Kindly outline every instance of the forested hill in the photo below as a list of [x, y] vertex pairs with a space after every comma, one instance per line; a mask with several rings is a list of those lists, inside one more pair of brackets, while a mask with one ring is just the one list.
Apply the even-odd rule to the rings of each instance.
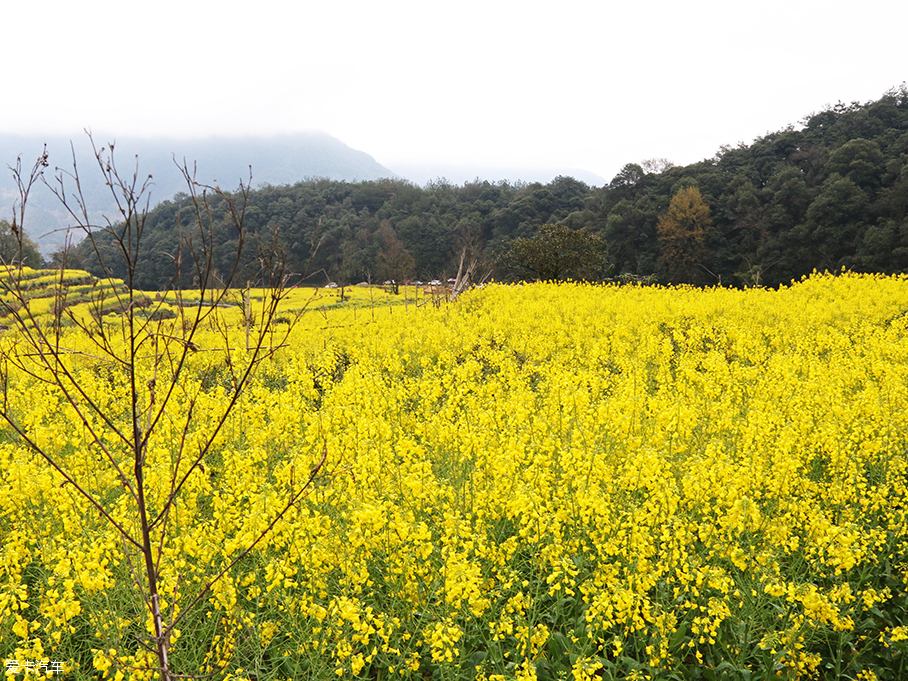
[[[816, 269], [891, 272], [908, 272], [908, 89], [903, 85], [871, 103], [835, 106], [807, 117], [802, 126], [769, 134], [749, 145], [721, 148], [715, 157], [686, 167], [628, 164], [607, 186], [598, 189], [564, 176], [544, 185], [481, 181], [455, 185], [440, 181], [421, 188], [402, 180], [382, 179], [355, 183], [321, 180], [261, 188], [250, 195], [245, 226], [260, 237], [278, 231], [294, 272], [325, 270], [314, 282], [418, 277], [424, 280], [453, 274], [464, 245], [491, 258], [515, 238], [533, 236], [541, 225], [556, 222], [605, 236], [614, 274], [654, 275], [663, 282], [738, 285], [786, 283]], [[146, 225], [147, 253], [137, 285], [149, 289], [166, 285], [172, 261], [159, 253], [175, 251], [177, 219], [186, 225], [188, 198], [178, 196], [154, 209]], [[667, 256], [669, 240], [685, 239], [684, 220], [660, 221], [681, 189], [696, 186], [708, 209], [708, 219], [693, 227], [703, 241], [702, 248], [676, 249], [691, 261], [680, 268]], [[217, 229], [224, 267], [235, 243], [225, 223], [218, 220]], [[77, 255], [81, 265], [93, 269], [91, 254], [83, 244]], [[257, 253], [250, 248], [247, 260], [252, 264]]]
[[891, 273], [908, 271], [908, 88], [904, 84], [871, 103], [835, 106], [807, 117], [802, 126], [769, 134], [748, 146], [721, 148], [714, 158], [685, 167], [672, 168], [658, 175], [645, 173], [639, 165], [630, 164], [591, 200], [589, 218], [582, 223], [605, 233], [616, 272], [654, 273], [667, 280], [666, 264], [660, 260], [659, 216], [665, 214], [671, 197], [683, 186], [696, 185], [710, 208], [712, 223], [696, 283], [751, 284], [774, 285], [791, 281], [815, 269], [835, 271], [845, 267], [855, 271]]

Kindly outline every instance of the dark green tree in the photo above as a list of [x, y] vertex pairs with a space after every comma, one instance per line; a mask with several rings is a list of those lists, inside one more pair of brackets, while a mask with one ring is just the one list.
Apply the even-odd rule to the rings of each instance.
[[13, 228], [12, 224], [2, 219], [0, 223], [0, 263], [7, 265], [21, 265], [29, 267], [39, 267], [43, 264], [43, 260], [34, 241], [17, 227]]
[[877, 142], [864, 139], [854, 139], [847, 142], [830, 154], [826, 169], [831, 173], [837, 173], [850, 180], [863, 189], [873, 191], [879, 184], [880, 175], [883, 170], [883, 155]]
[[605, 237], [610, 245], [610, 254], [616, 274], [635, 274], [645, 270], [647, 266], [645, 262], [647, 255], [653, 260], [654, 252], [646, 247], [655, 245], [654, 219], [649, 221], [646, 211], [630, 200], [624, 200], [615, 205], [608, 217], [606, 224]]
[[820, 193], [807, 210], [806, 228], [810, 230], [812, 245], [820, 257], [816, 267], [823, 269], [835, 270], [843, 266], [850, 267], [854, 264], [852, 260], [860, 242], [861, 237], [868, 225], [868, 197], [855, 182], [836, 174], [831, 175], [823, 185]]
[[541, 226], [535, 236], [514, 239], [499, 259], [499, 263], [525, 279], [554, 280], [598, 281], [606, 276], [609, 270], [608, 256], [605, 241], [600, 235], [589, 233], [583, 230], [574, 230], [559, 224], [547, 224]]
[[379, 228], [378, 237], [381, 248], [378, 254], [376, 263], [379, 277], [394, 282], [396, 294], [398, 283], [412, 277], [415, 266], [415, 260], [397, 236], [392, 225], [389, 220], [383, 220]]

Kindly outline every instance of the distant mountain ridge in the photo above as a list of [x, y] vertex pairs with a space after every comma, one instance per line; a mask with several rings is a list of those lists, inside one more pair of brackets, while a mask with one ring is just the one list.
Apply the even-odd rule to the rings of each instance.
[[[353, 182], [398, 176], [364, 152], [353, 149], [326, 133], [312, 132], [269, 136], [215, 137], [200, 139], [136, 138], [114, 139], [115, 160], [121, 175], [132, 176], [138, 158], [138, 176], [143, 179], [149, 175], [153, 177], [150, 192], [151, 205], [155, 205], [188, 189], [175, 161], [197, 168], [197, 181], [231, 190], [249, 181], [251, 168], [253, 186], [293, 184], [310, 177]], [[0, 133], [0, 162], [5, 166], [14, 166], [17, 158], [21, 156], [23, 169], [31, 167], [47, 144], [49, 167], [45, 171], [49, 181], [56, 167], [72, 173], [74, 151], [84, 192], [94, 219], [101, 220], [102, 215], [117, 219], [114, 202], [99, 173], [88, 136], [84, 134], [70, 138], [62, 136], [13, 135]], [[38, 186], [29, 199], [26, 228], [47, 255], [63, 244], [63, 231], [71, 221], [47, 187]], [[0, 219], [9, 219], [13, 203], [18, 200], [18, 192], [10, 171], [0, 173]], [[112, 140], [97, 134], [93, 139], [97, 146], [108, 146]]]
[[443, 179], [458, 185], [473, 182], [477, 180], [520, 182], [530, 183], [537, 182], [544, 184], [550, 183], [559, 176], [573, 178], [593, 187], [600, 187], [606, 185], [608, 180], [597, 174], [581, 168], [548, 166], [525, 167], [509, 165], [486, 165], [419, 162], [393, 164], [397, 174], [421, 186], [433, 181]]

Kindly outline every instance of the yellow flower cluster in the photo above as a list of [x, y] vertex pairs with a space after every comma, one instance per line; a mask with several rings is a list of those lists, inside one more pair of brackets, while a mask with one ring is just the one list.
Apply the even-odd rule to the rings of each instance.
[[[227, 664], [279, 678], [430, 675], [464, 669], [480, 678], [598, 677], [648, 678], [698, 664], [735, 670], [773, 669], [778, 678], [810, 678], [828, 670], [863, 678], [896, 678], [908, 652], [904, 615], [908, 588], [908, 279], [817, 275], [777, 291], [572, 285], [490, 286], [438, 307], [358, 290], [350, 301], [316, 300], [232, 410], [201, 466], [188, 477], [172, 514], [161, 567], [161, 594], [180, 607], [262, 533], [326, 449], [328, 461], [305, 496], [183, 622], [172, 656], [181, 673], [213, 673]], [[108, 522], [8, 431], [0, 444], [0, 653], [9, 658], [39, 649], [76, 667], [89, 656], [97, 673], [147, 679], [152, 657], [136, 642], [151, 626], [133, 587], [135, 560]], [[232, 396], [231, 375], [242, 369], [244, 324], [239, 309], [223, 312], [235, 351], [218, 351], [219, 329], [205, 332], [179, 379], [172, 407], [151, 438], [146, 468], [151, 507], [162, 508], [180, 457], [197, 450]], [[3, 386], [6, 408], [33, 441], [53, 454], [127, 527], [135, 529], [129, 496], [88, 432], [100, 432], [126, 470], [130, 464], [107, 423], [89, 414], [83, 423], [53, 386], [8, 367]], [[88, 340], [71, 331], [66, 339], [81, 386], [122, 425], [129, 419], [125, 372], [87, 356]], [[307, 305], [302, 289], [284, 301], [288, 317]], [[136, 368], [143, 387], [161, 367], [150, 361]], [[9, 335], [0, 339], [8, 356], [22, 347]]]

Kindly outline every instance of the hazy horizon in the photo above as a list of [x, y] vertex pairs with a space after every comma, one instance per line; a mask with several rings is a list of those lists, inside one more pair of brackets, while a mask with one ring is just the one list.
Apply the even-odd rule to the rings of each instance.
[[[391, 167], [381, 164], [365, 149], [355, 149], [341, 140], [324, 131], [311, 130], [298, 132], [249, 135], [212, 135], [192, 137], [174, 137], [143, 135], [120, 137], [92, 131], [92, 138], [98, 147], [107, 146], [113, 141], [120, 163], [133, 162], [132, 155], [136, 153], [141, 169], [143, 158], [154, 144], [156, 154], [163, 147], [179, 159], [184, 157], [188, 163], [206, 160], [192, 157], [203, 147], [210, 156], [211, 145], [223, 145], [225, 154], [235, 156], [237, 163], [237, 171], [246, 171], [255, 154], [255, 147], [244, 151], [240, 145], [259, 147], [284, 141], [295, 144], [305, 140], [329, 140], [365, 155], [387, 170], [386, 176], [410, 181], [420, 186], [443, 179], [459, 186], [478, 179], [493, 182], [534, 182], [549, 183], [559, 175], [570, 176], [591, 186], [604, 186], [609, 180], [583, 168], [570, 168], [562, 166], [536, 166], [459, 164], [442, 162], [398, 163]], [[49, 145], [51, 166], [69, 166], [68, 147], [72, 142], [84, 157], [90, 149], [90, 141], [85, 131], [74, 135], [60, 133], [52, 135], [0, 133], [0, 149], [10, 155], [11, 159], [4, 159], [9, 165], [16, 157], [8, 152], [8, 139], [20, 139], [24, 145], [14, 153], [22, 155], [23, 164], [33, 161], [45, 143]], [[253, 163], [253, 185], [278, 182], [271, 175], [257, 181], [255, 164]], [[307, 178], [281, 178], [280, 182], [294, 182]]]
[[399, 0], [378, 4], [361, 1], [292, 5], [264, 0], [253, 7], [235, 2], [161, 0], [153, 9], [99, 0], [79, 4], [50, 0], [45, 3], [16, 3], [5, 9], [7, 53], [20, 57], [6, 75], [7, 102], [0, 114], [0, 132], [77, 135], [88, 126], [98, 135], [181, 139], [227, 135], [271, 135], [322, 130], [388, 168], [430, 166], [521, 169], [557, 168], [580, 169], [609, 181], [625, 164], [660, 157], [682, 166], [711, 157], [723, 145], [733, 146], [799, 122], [805, 116], [837, 102], [871, 101], [908, 79], [900, 29], [908, 19], [908, 6], [870, 0], [858, 12], [814, 1], [770, 0], [755, 6], [705, 0], [682, 4], [662, 0], [633, 4], [572, 0], [544, 10], [511, 0], [466, 0], [455, 6]]

